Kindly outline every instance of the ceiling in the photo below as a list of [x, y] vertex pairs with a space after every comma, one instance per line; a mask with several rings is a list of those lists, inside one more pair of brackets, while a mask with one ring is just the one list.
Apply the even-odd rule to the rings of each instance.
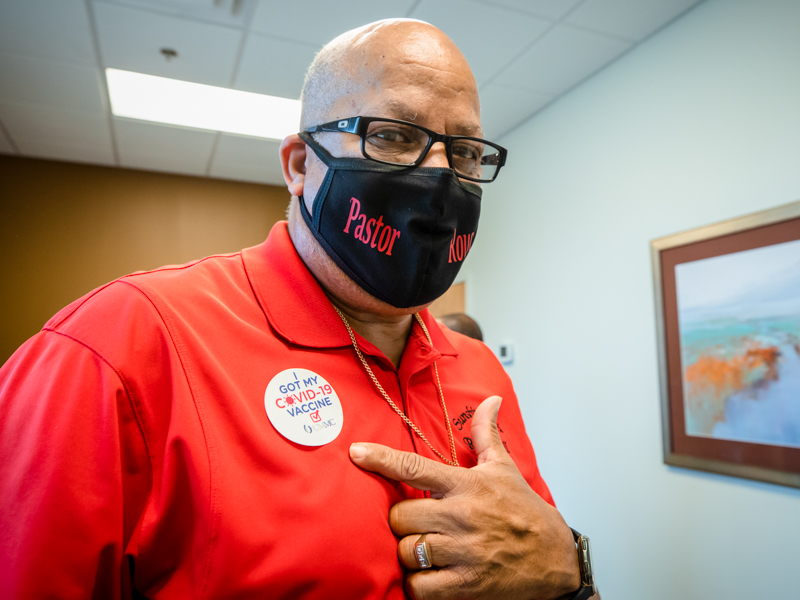
[[[320, 47], [341, 32], [386, 17], [410, 17], [427, 21], [443, 29], [459, 46], [471, 64], [480, 88], [485, 137], [496, 140], [701, 0], [114, 0], [0, 0], [0, 153], [266, 183], [283, 184], [275, 141], [120, 119], [110, 113], [103, 68], [109, 67], [298, 99], [305, 70]], [[173, 49], [179, 54], [168, 61], [160, 49]]]

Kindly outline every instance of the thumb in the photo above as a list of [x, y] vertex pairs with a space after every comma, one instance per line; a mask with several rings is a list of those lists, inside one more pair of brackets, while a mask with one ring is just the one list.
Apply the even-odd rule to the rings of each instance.
[[491, 396], [483, 401], [477, 408], [473, 416], [471, 428], [471, 436], [478, 460], [478, 464], [504, 459], [508, 455], [499, 436], [496, 421], [502, 398], [498, 396]]

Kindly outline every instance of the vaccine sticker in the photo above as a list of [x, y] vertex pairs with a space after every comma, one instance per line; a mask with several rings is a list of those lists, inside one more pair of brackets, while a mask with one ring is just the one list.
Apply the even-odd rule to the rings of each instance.
[[270, 422], [281, 435], [293, 442], [307, 446], [322, 446], [332, 441], [340, 434], [343, 424], [343, 412], [340, 400], [331, 385], [321, 376], [306, 369], [296, 368], [282, 371], [271, 380], [265, 392], [265, 409]]

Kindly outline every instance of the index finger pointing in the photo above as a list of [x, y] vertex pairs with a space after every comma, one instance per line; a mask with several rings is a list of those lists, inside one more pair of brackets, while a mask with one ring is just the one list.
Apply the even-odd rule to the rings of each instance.
[[370, 443], [358, 443], [350, 445], [350, 459], [360, 468], [377, 473], [393, 480], [405, 483], [419, 490], [445, 494], [454, 489], [461, 477], [462, 469], [445, 465], [412, 453], [400, 451], [382, 445]]

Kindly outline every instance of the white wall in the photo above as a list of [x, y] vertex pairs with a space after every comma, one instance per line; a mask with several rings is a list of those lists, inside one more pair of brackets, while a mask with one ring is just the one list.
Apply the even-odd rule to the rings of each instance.
[[800, 0], [708, 0], [500, 141], [510, 149], [509, 164], [496, 183], [485, 188], [481, 228], [464, 274], [468, 284], [468, 309], [482, 325], [491, 346], [505, 339], [516, 342], [517, 362], [510, 369], [541, 467], [568, 522], [592, 537], [603, 597], [607, 600], [799, 598], [800, 490], [664, 466], [662, 458], [654, 310], [649, 240], [800, 199]]

